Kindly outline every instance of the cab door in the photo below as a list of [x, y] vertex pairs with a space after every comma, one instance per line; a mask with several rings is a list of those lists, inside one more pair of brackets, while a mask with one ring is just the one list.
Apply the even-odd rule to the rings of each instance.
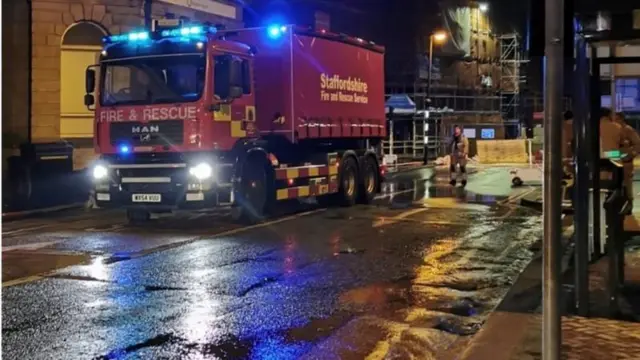
[[214, 98], [213, 102], [217, 109], [214, 113], [214, 121], [219, 122], [229, 122], [229, 134], [232, 139], [238, 139], [248, 137], [255, 137], [259, 132], [256, 126], [255, 100], [252, 77], [252, 58], [226, 54], [214, 56]]

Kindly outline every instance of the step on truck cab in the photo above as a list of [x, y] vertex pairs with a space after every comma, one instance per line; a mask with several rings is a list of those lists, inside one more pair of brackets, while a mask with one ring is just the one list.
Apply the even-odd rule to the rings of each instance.
[[234, 217], [258, 222], [282, 200], [316, 196], [320, 203], [349, 205], [370, 202], [379, 190], [382, 177], [380, 142], [386, 135], [384, 99], [384, 48], [362, 39], [290, 26], [277, 25], [261, 28], [223, 30], [208, 26], [181, 24], [175, 27], [129, 33], [105, 38], [99, 64], [87, 68], [85, 104], [95, 111], [95, 149], [99, 156], [92, 169], [96, 205], [126, 209], [129, 221], [145, 221], [154, 212], [166, 212], [178, 209], [203, 209], [230, 205]]

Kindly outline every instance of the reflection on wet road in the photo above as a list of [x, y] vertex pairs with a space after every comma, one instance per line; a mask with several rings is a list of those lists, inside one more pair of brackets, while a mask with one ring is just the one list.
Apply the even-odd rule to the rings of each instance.
[[[388, 184], [372, 206], [320, 210], [312, 205], [296, 206], [269, 222], [248, 228], [231, 223], [224, 213], [162, 218], [143, 228], [128, 227], [119, 212], [74, 212], [47, 219], [34, 219], [8, 224], [3, 231], [3, 357], [21, 359], [126, 359], [130, 358], [313, 359], [442, 358], [456, 353], [468, 338], [480, 328], [486, 315], [500, 300], [532, 255], [530, 248], [541, 234], [540, 215], [507, 203], [512, 191], [501, 184], [509, 182], [507, 171], [481, 173], [471, 178], [466, 189], [452, 188], [425, 171], [401, 176]], [[487, 190], [475, 183], [487, 184], [483, 176], [495, 176], [495, 188]]]

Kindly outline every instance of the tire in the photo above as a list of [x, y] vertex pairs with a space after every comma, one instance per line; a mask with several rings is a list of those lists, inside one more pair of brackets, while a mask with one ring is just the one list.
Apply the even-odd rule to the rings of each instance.
[[379, 177], [378, 164], [371, 156], [366, 156], [363, 160], [363, 164], [361, 174], [359, 181], [360, 185], [358, 203], [365, 204], [370, 204], [373, 200], [378, 192], [380, 183]]
[[232, 218], [236, 221], [249, 224], [259, 223], [265, 219], [267, 211], [267, 206], [269, 202], [269, 195], [271, 190], [268, 185], [268, 177], [265, 165], [255, 160], [246, 163], [243, 167], [240, 186], [236, 193], [236, 205], [232, 210]]
[[512, 185], [515, 187], [519, 187], [523, 185], [523, 183], [522, 179], [518, 177], [514, 177], [512, 180]]
[[130, 225], [140, 225], [146, 223], [150, 220], [151, 215], [149, 211], [144, 210], [132, 209], [128, 209], [127, 212], [127, 219]]
[[336, 196], [339, 204], [346, 207], [355, 205], [357, 201], [359, 192], [359, 185], [358, 166], [355, 158], [349, 156], [342, 161], [339, 172], [339, 189]]

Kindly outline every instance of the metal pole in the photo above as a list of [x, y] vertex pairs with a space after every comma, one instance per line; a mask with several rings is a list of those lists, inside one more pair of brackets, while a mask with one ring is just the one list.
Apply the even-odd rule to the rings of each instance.
[[[617, 100], [616, 75], [615, 77], [616, 69], [616, 64], [610, 64], [610, 79], [611, 85], [610, 83], [611, 95], [611, 110], [614, 114], [618, 111]], [[610, 56], [615, 58], [616, 54], [616, 45], [610, 45]]]
[[581, 316], [587, 316], [589, 311], [589, 294], [588, 271], [589, 246], [588, 242], [589, 198], [588, 149], [586, 145], [586, 129], [588, 113], [584, 105], [590, 101], [586, 91], [589, 73], [586, 44], [584, 38], [580, 35], [577, 20], [575, 20], [577, 26], [575, 39], [576, 63], [574, 74], [574, 101], [579, 105], [574, 107], [574, 122], [573, 126], [574, 138], [573, 150], [575, 157], [575, 180], [573, 197], [575, 238], [575, 288], [577, 313]]
[[389, 133], [389, 155], [393, 155], [394, 153], [394, 124], [393, 119], [390, 119], [390, 123], [389, 128], [390, 126]]
[[428, 80], [427, 97], [430, 101], [431, 93], [431, 82], [432, 78], [433, 50], [433, 35], [432, 33], [429, 37], [429, 59]]
[[147, 30], [151, 30], [152, 26], [152, 0], [144, 0], [143, 9], [144, 15], [145, 27]]
[[545, 113], [544, 122], [544, 163], [543, 208], [544, 236], [543, 243], [543, 301], [542, 354], [543, 360], [559, 360], [561, 355], [560, 270], [561, 238], [561, 203], [562, 159], [561, 148], [562, 144], [563, 74], [564, 0], [545, 0], [545, 88], [544, 109]]
[[591, 225], [592, 229], [593, 246], [594, 250], [593, 255], [596, 257], [601, 254], [602, 243], [601, 232], [601, 209], [602, 205], [600, 199], [600, 124], [601, 94], [600, 83], [601, 79], [600, 70], [600, 63], [597, 58], [597, 49], [591, 45], [591, 84], [590, 88], [591, 100], [591, 112], [589, 122], [590, 135], [589, 140], [590, 144], [590, 161], [591, 179], [592, 197], [591, 195], [592, 217], [593, 221]]

